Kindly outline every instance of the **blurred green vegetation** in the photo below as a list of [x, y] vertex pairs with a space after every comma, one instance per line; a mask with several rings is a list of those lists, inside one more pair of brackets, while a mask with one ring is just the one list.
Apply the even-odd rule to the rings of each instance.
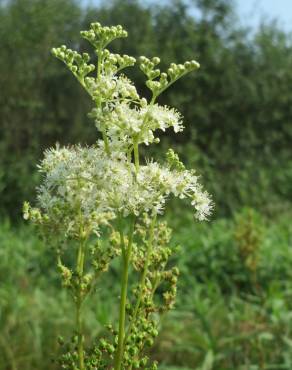
[[[39, 181], [36, 165], [44, 149], [56, 143], [94, 143], [98, 134], [87, 114], [92, 104], [64, 66], [50, 56], [50, 49], [61, 44], [84, 50], [87, 46], [79, 37], [79, 29], [86, 29], [92, 20], [107, 24], [122, 24], [129, 32], [129, 38], [113, 44], [116, 52], [161, 57], [162, 66], [194, 58], [201, 63], [201, 70], [180, 81], [166, 93], [160, 102], [177, 107], [185, 116], [185, 132], [177, 138], [168, 133], [162, 135], [162, 148], [148, 147], [148, 156], [161, 157], [168, 146], [173, 146], [190, 167], [197, 168], [206, 187], [213, 196], [216, 206], [216, 218], [210, 223], [194, 224], [191, 215], [182, 207], [172, 204], [170, 222], [175, 229], [173, 242], [182, 245], [177, 259], [181, 272], [177, 309], [162, 319], [160, 335], [151, 355], [161, 361], [161, 370], [223, 370], [292, 369], [292, 229], [290, 208], [292, 199], [292, 93], [292, 50], [291, 35], [286, 33], [275, 23], [263, 24], [259, 29], [251, 31], [240, 27], [231, 0], [170, 0], [167, 4], [147, 6], [138, 0], [116, 0], [100, 2], [99, 6], [86, 8], [76, 0], [0, 0], [0, 126], [0, 213], [2, 218], [0, 228], [0, 370], [52, 370], [58, 368], [50, 359], [58, 350], [56, 339], [59, 334], [70, 333], [73, 314], [70, 301], [62, 289], [56, 272], [53, 252], [39, 240], [32, 229], [20, 223], [22, 201], [35, 198], [35, 187]], [[89, 341], [102, 334], [102, 326], [116, 315], [118, 267], [114, 264], [93, 299], [86, 307], [86, 330]], [[128, 71], [129, 76], [135, 78], [140, 92], [147, 95], [142, 74], [137, 70]]]
[[[256, 207], [272, 214], [290, 206], [292, 194], [291, 118], [292, 114], [292, 49], [291, 36], [282, 31], [276, 24], [267, 24], [253, 32], [239, 28], [231, 0], [174, 0], [162, 6], [158, 3], [147, 7], [137, 0], [118, 0], [102, 2], [98, 7], [84, 8], [76, 0], [9, 0], [0, 4], [0, 85], [3, 91], [0, 97], [0, 119], [1, 129], [0, 152], [0, 176], [1, 212], [17, 218], [23, 200], [32, 198], [34, 188], [38, 181], [35, 164], [41, 157], [43, 150], [58, 141], [62, 144], [81, 142], [92, 143], [97, 137], [96, 129], [87, 117], [91, 103], [80, 87], [63, 65], [50, 56], [50, 48], [64, 43], [73, 48], [85, 50], [87, 46], [79, 37], [79, 30], [87, 28], [90, 21], [97, 20], [105, 24], [122, 24], [129, 32], [128, 39], [113, 43], [115, 51], [134, 55], [161, 56], [163, 68], [173, 61], [178, 62], [195, 58], [200, 62], [202, 67], [199, 71], [180, 81], [166, 93], [161, 102], [177, 107], [185, 116], [185, 132], [176, 139], [169, 132], [162, 139], [163, 146], [175, 145], [185, 161], [197, 168], [210, 192], [214, 195], [218, 215], [227, 215], [244, 205]], [[140, 92], [146, 94], [142, 73], [129, 70], [129, 75], [137, 81]]]

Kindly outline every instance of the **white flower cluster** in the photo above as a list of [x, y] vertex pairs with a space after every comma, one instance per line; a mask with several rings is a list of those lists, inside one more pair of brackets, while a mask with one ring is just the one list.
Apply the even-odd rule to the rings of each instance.
[[106, 106], [112, 106], [119, 98], [123, 100], [127, 98], [132, 100], [139, 99], [139, 97], [135, 87], [131, 81], [126, 76], [122, 75], [118, 76], [114, 74], [102, 74], [98, 80], [91, 77], [86, 77], [85, 81], [88, 91], [94, 100], [100, 100], [107, 103]]
[[116, 216], [104, 206], [102, 192], [97, 192], [98, 185], [92, 177], [93, 166], [97, 166], [102, 174], [106, 164], [103, 160], [102, 151], [95, 148], [83, 148], [77, 145], [76, 147], [60, 148], [58, 147], [47, 150], [41, 163], [39, 169], [44, 178], [43, 184], [38, 189], [38, 199], [39, 213], [33, 208], [31, 214], [32, 218], [36, 215], [36, 221], [43, 223], [48, 223], [51, 227], [57, 231], [71, 237], [79, 235], [81, 226], [89, 235], [91, 232], [98, 234], [101, 225], [107, 225], [109, 221]]
[[207, 193], [203, 191], [197, 177], [193, 172], [185, 170], [173, 170], [168, 166], [163, 167], [155, 162], [149, 162], [139, 168], [140, 172], [136, 173], [134, 166], [122, 152], [113, 152], [109, 157], [105, 154], [102, 141], [96, 147], [83, 147], [79, 146], [53, 149], [47, 150], [39, 168], [44, 177], [44, 184], [38, 188], [38, 196], [39, 210], [43, 217], [56, 225], [63, 225], [66, 235], [75, 236], [79, 231], [81, 220], [84, 228], [88, 232], [98, 233], [101, 225], [106, 225], [113, 219], [120, 215], [125, 217], [131, 214], [138, 216], [146, 212], [162, 213], [167, 197], [172, 194], [176, 197], [183, 198], [189, 198], [194, 208], [197, 219], [202, 220], [208, 216], [212, 208], [210, 200]]
[[201, 185], [198, 181], [198, 176], [195, 175], [194, 171], [173, 169], [168, 166], [162, 166], [155, 162], [151, 162], [144, 166], [141, 166], [137, 177], [137, 181], [140, 186], [148, 189], [148, 195], [153, 203], [153, 208], [156, 213], [161, 213], [168, 196], [172, 195], [181, 199], [188, 198], [191, 200], [191, 204], [194, 208], [196, 218], [201, 221], [207, 219], [213, 209], [213, 205], [207, 192], [203, 190]]
[[101, 131], [105, 130], [110, 138], [118, 140], [129, 145], [135, 140], [139, 144], [143, 143], [147, 145], [155, 141], [154, 131], [158, 129], [164, 131], [168, 128], [172, 127], [176, 133], [183, 130], [182, 118], [179, 112], [166, 106], [159, 106], [158, 104], [150, 105], [145, 104], [140, 107], [133, 107], [127, 102], [120, 102], [114, 106], [110, 105], [103, 109], [94, 109], [93, 116], [95, 115], [97, 128]]
[[[206, 220], [212, 209], [212, 204], [207, 193], [203, 191], [194, 172], [186, 170], [173, 150], [168, 152], [168, 163], [164, 166], [152, 161], [141, 166], [139, 162], [139, 144], [148, 144], [160, 141], [155, 136], [155, 131], [173, 128], [175, 133], [183, 131], [182, 116], [175, 109], [158, 105], [155, 98], [180, 77], [199, 67], [196, 61], [186, 62], [182, 65], [172, 64], [165, 74], [155, 67], [161, 62], [157, 57], [150, 59], [141, 56], [141, 69], [147, 76], [146, 84], [152, 92], [152, 98], [149, 104], [145, 98], [140, 98], [132, 81], [122, 74], [117, 74], [123, 69], [135, 64], [135, 58], [125, 55], [112, 54], [105, 47], [114, 38], [125, 37], [126, 33], [121, 26], [109, 28], [94, 22], [89, 31], [85, 31], [81, 34], [94, 45], [98, 61], [97, 65], [89, 64], [90, 56], [86, 53], [80, 54], [63, 46], [53, 49], [53, 54], [65, 63], [89, 94], [96, 105], [90, 114], [95, 121], [97, 127], [102, 133], [103, 141], [99, 141], [94, 147], [79, 147], [57, 148], [46, 151], [40, 169], [44, 176], [44, 183], [38, 190], [39, 209], [31, 209], [26, 203], [25, 218], [31, 216], [36, 221], [47, 224], [56, 230], [62, 228], [62, 232], [71, 237], [80, 235], [81, 228], [88, 234], [99, 233], [102, 225], [107, 225], [118, 216], [139, 215], [143, 213], [163, 213], [166, 200], [170, 195], [181, 198], [189, 198], [198, 220]], [[96, 76], [88, 75], [96, 68]]]

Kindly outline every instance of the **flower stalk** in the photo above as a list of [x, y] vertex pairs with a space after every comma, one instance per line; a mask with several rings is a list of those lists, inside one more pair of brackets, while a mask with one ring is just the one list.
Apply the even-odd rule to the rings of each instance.
[[119, 322], [118, 341], [117, 350], [115, 358], [115, 370], [120, 370], [121, 368], [123, 356], [123, 350], [125, 339], [125, 331], [126, 311], [127, 295], [128, 283], [129, 267], [131, 256], [132, 250], [133, 236], [134, 232], [135, 218], [131, 223], [131, 228], [130, 226], [128, 245], [125, 244], [124, 235], [123, 230], [120, 231], [121, 244], [122, 250], [122, 267], [121, 290], [120, 303], [119, 318]]
[[82, 298], [83, 300], [82, 293], [82, 283], [84, 267], [85, 251], [85, 241], [86, 240], [82, 239], [79, 244], [77, 262], [77, 266], [76, 270], [78, 275], [79, 281], [77, 288], [76, 297], [75, 296], [76, 304], [76, 328], [78, 340], [77, 349], [78, 347], [78, 361], [80, 370], [85, 370], [84, 361], [84, 349], [83, 351], [84, 340], [82, 320]]
[[133, 144], [134, 152], [134, 160], [136, 172], [137, 174], [139, 170], [139, 154], [138, 143], [137, 139], [135, 139]]

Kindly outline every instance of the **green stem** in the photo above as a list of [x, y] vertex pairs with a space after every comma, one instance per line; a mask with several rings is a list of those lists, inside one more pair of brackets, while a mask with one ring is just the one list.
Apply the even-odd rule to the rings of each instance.
[[[101, 75], [101, 69], [103, 61], [102, 52], [102, 48], [100, 47], [97, 53], [98, 58], [97, 63], [97, 79], [98, 81]], [[103, 140], [105, 145], [105, 151], [107, 155], [110, 155], [109, 143], [107, 135], [105, 130], [103, 130], [102, 133]]]
[[83, 302], [81, 282], [83, 275], [84, 268], [85, 246], [85, 240], [83, 239], [80, 243], [78, 251], [77, 262], [77, 272], [79, 280], [79, 283], [76, 298], [76, 327], [78, 340], [77, 347], [79, 367], [79, 370], [85, 370], [84, 359], [84, 352], [83, 348], [84, 342], [84, 337], [82, 333], [82, 302]]
[[153, 97], [154, 99], [151, 100], [155, 101], [156, 98], [160, 95], [166, 90], [179, 79], [188, 73], [190, 72], [188, 71], [187, 71], [185, 72], [178, 77], [174, 79], [170, 82], [168, 84], [166, 87], [160, 90], [159, 91], [155, 97], [155, 99], [154, 96]]
[[81, 310], [82, 302], [80, 294], [78, 294], [76, 305], [76, 325], [78, 338], [78, 342], [77, 347], [78, 355], [79, 369], [81, 370], [85, 370], [84, 361], [84, 350], [83, 352], [84, 337], [82, 333], [82, 319]]
[[102, 133], [103, 140], [105, 145], [105, 151], [108, 156], [110, 155], [109, 143], [107, 135], [105, 131], [105, 129]]
[[98, 58], [97, 63], [97, 79], [99, 79], [101, 73], [102, 57], [102, 48], [100, 48], [97, 53]]
[[150, 106], [152, 106], [154, 104], [157, 97], [157, 96], [153, 94], [150, 102]]
[[120, 304], [119, 321], [118, 344], [116, 353], [115, 358], [115, 363], [114, 370], [121, 370], [121, 367], [123, 359], [123, 355], [125, 334], [126, 305], [127, 296], [128, 278], [129, 268], [129, 264], [131, 256], [133, 237], [134, 231], [135, 219], [133, 219], [131, 226], [128, 245], [126, 250], [123, 230], [120, 231], [121, 242], [122, 250], [122, 276], [121, 291]]
[[134, 152], [134, 160], [136, 171], [137, 173], [139, 169], [139, 153], [138, 144], [137, 140], [134, 140], [133, 146]]
[[137, 299], [133, 314], [127, 331], [126, 338], [128, 337], [135, 322], [140, 306], [145, 287], [146, 279], [150, 262], [150, 259], [153, 245], [154, 233], [154, 229], [156, 221], [156, 215], [155, 215], [151, 223], [150, 230], [149, 241], [147, 245], [144, 268], [139, 286], [139, 295]]

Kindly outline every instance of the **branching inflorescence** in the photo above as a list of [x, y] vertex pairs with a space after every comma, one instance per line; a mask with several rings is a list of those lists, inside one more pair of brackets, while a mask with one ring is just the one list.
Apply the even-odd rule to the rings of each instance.
[[[159, 142], [156, 131], [171, 128], [176, 132], [183, 131], [182, 116], [175, 109], [158, 105], [157, 97], [183, 75], [200, 68], [196, 60], [180, 64], [171, 64], [166, 73], [158, 70], [159, 58], [140, 57], [140, 69], [147, 76], [146, 85], [152, 93], [150, 102], [139, 95], [132, 81], [120, 72], [136, 63], [135, 58], [125, 55], [112, 54], [106, 47], [114, 39], [126, 37], [127, 33], [121, 26], [103, 27], [98, 23], [92, 23], [89, 31], [82, 31], [80, 35], [91, 43], [97, 56], [97, 64], [91, 64], [89, 54], [73, 51], [65, 46], [53, 49], [52, 53], [65, 64], [89, 94], [94, 106], [90, 114], [102, 136], [93, 147], [74, 146], [62, 148], [58, 146], [46, 151], [39, 168], [43, 176], [43, 184], [39, 187], [37, 196], [38, 208], [31, 207], [28, 203], [24, 203], [24, 219], [30, 219], [52, 240], [53, 234], [56, 247], [58, 266], [65, 287], [71, 292], [76, 308], [76, 332], [59, 361], [62, 369], [83, 370], [112, 369], [157, 369], [157, 363], [151, 363], [147, 355], [147, 347], [151, 346], [158, 333], [158, 318], [160, 313], [170, 309], [175, 301], [177, 279], [179, 272], [177, 267], [168, 268], [168, 259], [176, 250], [169, 245], [171, 231], [161, 217], [164, 212], [166, 200], [171, 196], [189, 199], [198, 220], [205, 220], [211, 212], [212, 206], [209, 196], [202, 188], [194, 171], [187, 170], [174, 151], [168, 150], [164, 164], [145, 159], [140, 165], [139, 146]], [[121, 290], [119, 300], [119, 321], [108, 326], [108, 336], [97, 340], [90, 348], [85, 348], [84, 342], [82, 309], [85, 298], [93, 291], [101, 274], [107, 271], [112, 259], [121, 258]], [[68, 244], [76, 256], [74, 267], [65, 263]], [[128, 279], [130, 269], [139, 281], [129, 288]]]

